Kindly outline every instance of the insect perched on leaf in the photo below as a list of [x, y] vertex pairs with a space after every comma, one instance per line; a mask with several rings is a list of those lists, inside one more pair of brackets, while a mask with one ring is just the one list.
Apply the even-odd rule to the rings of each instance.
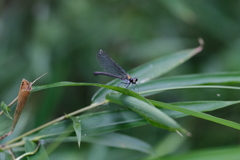
[[137, 77], [133, 78], [128, 74], [127, 74], [125, 70], [115, 62], [102, 50], [100, 50], [97, 54], [97, 60], [100, 66], [105, 72], [97, 72], [99, 71], [94, 72], [94, 74], [95, 76], [100, 75], [111, 76], [109, 77], [117, 78], [123, 80], [121, 83], [126, 84], [126, 88], [128, 88], [130, 84], [134, 85], [138, 85], [135, 83], [139, 80], [138, 79]]

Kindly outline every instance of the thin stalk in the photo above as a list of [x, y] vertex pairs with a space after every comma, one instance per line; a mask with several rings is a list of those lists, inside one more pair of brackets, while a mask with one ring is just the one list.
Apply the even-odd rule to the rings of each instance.
[[[60, 117], [45, 124], [36, 128], [25, 133], [6, 143], [4, 146], [8, 145], [21, 139], [24, 137], [25, 137], [31, 134], [40, 130], [53, 124], [68, 118], [71, 116], [73, 116], [80, 113], [94, 108], [98, 106], [103, 104], [108, 103], [108, 100], [106, 100], [100, 103], [94, 103], [84, 108], [77, 110], [66, 115]], [[2, 149], [5, 149], [5, 147], [2, 147]]]
[[21, 141], [20, 141], [16, 143], [5, 146], [0, 149], [4, 150], [8, 150], [12, 148], [18, 147], [24, 145], [25, 141], [23, 140]]

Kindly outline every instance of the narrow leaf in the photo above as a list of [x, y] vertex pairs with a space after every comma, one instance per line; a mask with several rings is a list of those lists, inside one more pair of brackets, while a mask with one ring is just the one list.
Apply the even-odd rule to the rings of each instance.
[[[2, 150], [1, 148], [1, 144], [0, 146], [0, 160], [2, 159], [5, 160], [15, 160], [15, 158], [12, 152], [13, 151], [7, 150], [9, 151], [5, 150]], [[5, 159], [2, 158], [3, 156], [4, 158]]]
[[139, 99], [142, 99], [144, 101], [148, 101], [145, 98], [133, 91], [128, 89], [116, 86], [104, 85], [105, 84], [89, 83], [82, 83], [66, 82], [56, 82], [58, 83], [48, 84], [49, 85], [35, 86], [33, 87], [32, 92], [33, 92], [46, 89], [58, 87], [73, 86], [93, 86], [102, 87], [108, 89], [109, 89], [120, 92], [121, 93], [128, 95], [130, 95]]
[[158, 109], [151, 105], [147, 103], [136, 98], [130, 96], [112, 93], [109, 93], [106, 98], [111, 102], [128, 107], [140, 115], [144, 118], [151, 124], [157, 127], [159, 127], [174, 131], [178, 130], [184, 132], [186, 132], [186, 130], [181, 127], [177, 122], [168, 116]]
[[[146, 153], [150, 154], [153, 153], [153, 150], [149, 144], [137, 138], [122, 134], [111, 132], [113, 133], [108, 133], [92, 136], [83, 136], [82, 138], [82, 142], [86, 142], [91, 143], [105, 145], [110, 147], [114, 147], [118, 148], [135, 150]], [[45, 140], [44, 139], [45, 143], [50, 143], [58, 141], [63, 142], [76, 142], [78, 138], [76, 137], [68, 137], [66, 138], [49, 138]]]
[[[170, 103], [172, 104], [179, 107], [194, 111], [199, 112], [204, 112], [211, 111], [226, 107], [232, 105], [240, 103], [240, 101], [193, 101], [191, 102], [184, 102]], [[161, 109], [162, 111], [172, 117], [177, 118], [181, 117], [188, 116], [188, 114], [185, 114], [181, 112], [179, 112], [172, 110], [165, 109]]]
[[145, 142], [138, 139], [137, 138], [122, 134], [118, 133], [106, 133], [108, 134], [104, 134], [93, 136], [84, 137], [83, 136], [82, 141], [86, 142], [95, 143], [108, 146], [120, 148], [126, 149], [130, 149], [139, 151], [150, 154], [154, 152], [153, 151], [150, 145]]
[[[144, 125], [149, 123], [141, 116], [128, 108], [124, 108], [124, 109], [112, 111], [104, 111], [96, 113], [86, 114], [76, 117], [77, 120], [81, 120], [81, 130], [82, 136], [90, 136], [108, 132], [111, 132]], [[191, 102], [183, 102], [173, 103], [173, 105], [190, 110], [200, 112], [204, 112], [214, 110], [225, 107], [235, 104], [240, 103], [240, 101], [195, 101]], [[29, 138], [38, 139], [48, 138], [54, 136], [62, 134], [68, 132], [73, 132], [75, 129], [71, 129], [65, 130], [70, 124], [71, 126], [71, 121], [67, 120], [64, 120], [48, 127], [35, 134], [29, 136]], [[190, 115], [178, 111], [161, 108], [161, 111], [173, 118], [177, 118], [186, 116]], [[109, 105], [111, 106], [111, 102]]]
[[[108, 132], [111, 132], [128, 128], [139, 126], [146, 124], [148, 124], [146, 120], [145, 120], [140, 116], [134, 112], [130, 110], [119, 110], [115, 111], [105, 111], [97, 113], [94, 113], [82, 115], [76, 118], [81, 121], [81, 129], [82, 127], [81, 134], [83, 136], [88, 136], [95, 135]], [[65, 120], [50, 126], [43, 129], [39, 132], [35, 134], [28, 136], [29, 139], [33, 139], [37, 140], [51, 137], [65, 133], [73, 132], [75, 130], [72, 128], [67, 127], [73, 123], [69, 120]]]
[[5, 160], [13, 160], [13, 157], [9, 154], [5, 153]]
[[76, 119], [78, 118], [72, 117], [71, 118], [73, 122], [73, 127], [77, 136], [78, 141], [78, 145], [80, 149], [81, 135], [81, 120]]
[[194, 116], [200, 118], [204, 119], [221, 124], [226, 126], [240, 130], [240, 124], [227, 120], [216, 117], [203, 113], [179, 107], [169, 104], [164, 103], [162, 102], [151, 100], [152, 104], [158, 107], [164, 108], [177, 111]]
[[163, 89], [172, 88], [176, 87], [193, 85], [214, 84], [233, 84], [240, 83], [240, 72], [228, 72], [226, 73], [222, 73], [202, 74], [197, 74], [189, 75], [177, 76], [173, 77], [165, 78], [158, 79], [144, 83], [139, 86], [140, 93], [145, 96], [148, 95], [156, 94], [157, 93], [163, 91]]
[[56, 137], [55, 135], [53, 141], [49, 146], [48, 144], [48, 147], [46, 149], [48, 154], [50, 154], [59, 147], [62, 142], [72, 133], [67, 131], [70, 131], [68, 130], [73, 128], [72, 123], [65, 129], [65, 131], [63, 133]]
[[12, 155], [5, 151], [1, 150], [0, 151], [1, 152], [3, 153], [0, 153], [0, 160], [3, 156], [5, 158], [2, 160], [13, 160], [13, 159]]
[[[48, 155], [43, 146], [41, 145], [40, 145], [36, 153], [33, 154], [35, 155], [31, 155], [27, 156], [28, 160], [49, 160]], [[35, 151], [38, 145], [37, 144], [33, 142], [28, 139], [26, 139], [25, 142], [25, 149], [26, 153], [30, 152], [31, 153]]]
[[[16, 159], [16, 160], [20, 160], [25, 157], [28, 156], [30, 156], [36, 154], [37, 150], [38, 151], [40, 144], [39, 142], [39, 145], [37, 145], [35, 150], [27, 152], [17, 158]], [[28, 159], [30, 159], [29, 157]], [[27, 141], [27, 143], [28, 143], [28, 142]], [[29, 148], [30, 148], [30, 147], [29, 146]]]
[[10, 110], [8, 106], [3, 102], [2, 101], [0, 105], [3, 111], [3, 112], [6, 116], [7, 117], [11, 119], [13, 119], [9, 113]]

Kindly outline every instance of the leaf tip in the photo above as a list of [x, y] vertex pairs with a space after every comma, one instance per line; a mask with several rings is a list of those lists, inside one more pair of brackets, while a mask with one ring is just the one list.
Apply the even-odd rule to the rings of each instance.
[[199, 36], [198, 41], [201, 47], [205, 46], [204, 45], [204, 40], [200, 37]]
[[183, 136], [180, 131], [176, 130], [177, 134], [178, 133], [182, 138]]
[[186, 135], [186, 136], [191, 137], [193, 135], [191, 133], [186, 130], [180, 130], [182, 131], [181, 132], [179, 131], [177, 129], [176, 132], [182, 137], [183, 137], [182, 133], [181, 133], [182, 132]]
[[197, 54], [203, 50], [204, 45], [204, 41], [201, 37], [197, 39], [199, 40], [198, 41], [200, 45], [196, 48], [193, 50], [192, 55], [193, 55]]

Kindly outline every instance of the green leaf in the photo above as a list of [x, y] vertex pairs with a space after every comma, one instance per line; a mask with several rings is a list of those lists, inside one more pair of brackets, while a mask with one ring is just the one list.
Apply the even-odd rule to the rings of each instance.
[[46, 85], [38, 86], [34, 86], [32, 90], [30, 91], [33, 92], [46, 89], [58, 87], [73, 86], [94, 86], [101, 87], [109, 89], [120, 92], [121, 93], [128, 95], [130, 95], [137, 98], [147, 102], [147, 100], [143, 97], [137, 93], [131, 90], [124, 88], [116, 86], [104, 85], [105, 84], [89, 83], [82, 83], [66, 82], [59, 82], [55, 83]]
[[[179, 107], [194, 111], [199, 112], [204, 112], [211, 111], [222, 108], [232, 105], [240, 103], [240, 101], [193, 101], [191, 102], [184, 102], [170, 103], [172, 104]], [[166, 109], [161, 109], [163, 112], [170, 116], [174, 118], [178, 118], [186, 116], [188, 116], [189, 115], [184, 113]]]
[[139, 86], [140, 93], [145, 96], [155, 94], [162, 91], [169, 89], [167, 88], [172, 88], [176, 87], [194, 85], [201, 85], [206, 84], [204, 85], [211, 84], [229, 84], [240, 83], [240, 72], [230, 72], [225, 73], [221, 73], [205, 74], [198, 74], [179, 76], [167, 78], [164, 78], [158, 79], [144, 83]]
[[[189, 86], [189, 85], [202, 84], [223, 83], [239, 83], [240, 76], [240, 72], [235, 72], [229, 74], [225, 73], [221, 73], [209, 75], [194, 75], [182, 76], [170, 78], [166, 78], [149, 82], [143, 83], [145, 84], [140, 85], [140, 88], [141, 94], [145, 95], [149, 95], [154, 94], [160, 92], [164, 90], [174, 89], [195, 88], [216, 88], [235, 89], [239, 89], [239, 87], [217, 86]], [[59, 82], [51, 84], [47, 85], [39, 86], [34, 86], [32, 92], [36, 91], [55, 87], [72, 86], [95, 86], [102, 87], [120, 92], [124, 94], [130, 95], [135, 97], [137, 98], [141, 98], [141, 96], [130, 90], [121, 87], [105, 85], [101, 84], [89, 83], [83, 83], [63, 82]], [[180, 86], [188, 86], [190, 87], [178, 87]]]
[[5, 153], [5, 160], [12, 160], [13, 157], [9, 154], [7, 153]]
[[[81, 129], [82, 136], [89, 136], [98, 134], [102, 133], [111, 132], [128, 128], [130, 128], [143, 125], [148, 123], [140, 116], [134, 112], [130, 110], [119, 110], [115, 111], [106, 111], [95, 113], [87, 114], [76, 117], [76, 119], [81, 121], [81, 125], [82, 131]], [[67, 127], [73, 123], [69, 120], [65, 120], [52, 125], [47, 127], [38, 132], [38, 133], [28, 136], [29, 139], [33, 139], [37, 140], [54, 136], [65, 133], [73, 132], [75, 130], [72, 128]]]
[[102, 133], [111, 132], [121, 130], [128, 128], [131, 128], [148, 124], [148, 122], [139, 115], [131, 110], [127, 109], [127, 110], [106, 111], [95, 113], [94, 113], [78, 116], [80, 117], [76, 117], [81, 120], [82, 128], [82, 135], [87, 136], [94, 135]]
[[150, 104], [136, 98], [130, 96], [119, 94], [113, 93], [109, 93], [106, 98], [111, 102], [116, 103], [120, 105], [126, 106], [133, 110], [133, 111], [137, 113], [147, 120], [148, 122], [154, 126], [164, 128], [169, 130], [174, 131], [178, 130], [186, 133], [187, 131], [180, 126], [177, 122], [165, 114], [161, 111]]
[[72, 129], [73, 125], [72, 127], [72, 122], [71, 125], [68, 126], [63, 133], [56, 137], [55, 135], [52, 142], [49, 146], [48, 144], [47, 150], [46, 148], [48, 154], [50, 154], [59, 147], [62, 142], [72, 133], [70, 132], [65, 132], [68, 131], [70, 129]]
[[3, 152], [1, 153], [0, 154], [0, 160], [3, 156], [5, 158], [2, 160], [13, 160], [12, 156], [10, 156], [12, 155], [7, 152], [0, 149], [0, 152]]
[[[150, 154], [154, 153], [153, 152], [153, 150], [150, 145], [143, 141], [138, 139], [137, 138], [122, 134], [112, 132], [114, 133], [108, 133], [92, 136], [83, 136], [82, 138], [82, 142], [86, 142], [91, 143], [105, 145], [110, 147], [114, 147], [118, 148], [135, 150]], [[50, 138], [45, 140], [45, 143], [50, 143], [58, 141], [63, 142], [74, 142], [78, 141], [78, 138], [76, 137], [69, 137], [65, 138], [59, 138], [53, 139], [55, 138]]]
[[[28, 160], [49, 160], [48, 155], [43, 146], [41, 144], [37, 151], [34, 155], [27, 156]], [[28, 153], [34, 152], [37, 148], [38, 145], [37, 144], [33, 142], [28, 139], [26, 139], [25, 142], [25, 149], [26, 153], [30, 152]]]
[[240, 151], [239, 153], [240, 148], [239, 146], [235, 146], [233, 147], [217, 148], [200, 150], [186, 153], [184, 154], [172, 156], [166, 157], [164, 157], [153, 159], [150, 160], [238, 160], [240, 156]]
[[29, 137], [28, 135], [28, 139], [31, 139], [38, 140], [46, 138], [51, 137], [62, 134], [66, 133], [70, 133], [74, 131], [74, 129], [69, 127], [72, 123], [70, 120], [64, 120], [66, 121], [61, 121], [52, 125], [49, 126], [39, 131], [38, 133], [30, 135]]
[[5, 157], [4, 160], [12, 160], [12, 156], [7, 152], [3, 150], [0, 148], [0, 159], [2, 156]]
[[[132, 77], [138, 77], [139, 81], [138, 85], [139, 84], [144, 83], [150, 80], [160, 76], [165, 73], [166, 73], [176, 67], [183, 63], [198, 53], [202, 51], [203, 46], [199, 46], [199, 47], [192, 49], [183, 50], [173, 54], [169, 54], [160, 57], [144, 64], [136, 68], [129, 72], [130, 73]], [[92, 102], [97, 102], [101, 101], [106, 98], [104, 96], [110, 92], [110, 90], [100, 88], [95, 94], [92, 98]], [[119, 83], [119, 80], [115, 79], [108, 83], [110, 85], [115, 85]]]
[[[127, 108], [124, 109], [112, 111], [104, 111], [96, 113], [86, 114], [76, 117], [77, 120], [81, 120], [81, 130], [82, 136], [90, 136], [108, 132], [111, 132], [144, 125], [149, 124], [143, 117], [138, 114]], [[191, 102], [183, 102], [173, 103], [173, 105], [190, 110], [200, 112], [204, 112], [214, 110], [225, 107], [235, 104], [240, 103], [240, 101], [195, 101]], [[64, 120], [48, 127], [35, 134], [28, 137], [36, 140], [50, 137], [54, 136], [68, 132], [72, 132], [75, 130], [70, 128], [66, 129], [70, 124], [71, 126], [71, 121], [67, 120]], [[172, 118], [177, 118], [189, 115], [187, 114], [173, 110], [163, 108], [160, 110]]]
[[146, 95], [151, 95], [151, 92], [154, 93], [160, 92], [168, 90], [172, 90], [183, 89], [199, 89], [197, 88], [208, 89], [206, 88], [211, 89], [227, 89], [236, 90], [240, 90], [240, 87], [225, 86], [213, 85], [197, 85], [195, 86], [185, 86], [175, 87], [163, 88], [159, 89], [157, 88], [150, 91], [148, 91], [144, 92], [148, 94]]
[[95, 143], [108, 146], [120, 148], [126, 149], [130, 149], [139, 151], [150, 154], [154, 152], [153, 151], [150, 145], [136, 138], [126, 135], [118, 133], [109, 133], [105, 134], [100, 134], [102, 135], [84, 137], [83, 136], [82, 141], [86, 142]]
[[77, 136], [78, 141], [78, 145], [80, 149], [81, 135], [81, 120], [76, 119], [78, 118], [72, 117], [71, 118], [73, 122], [73, 127]]
[[3, 102], [2, 101], [0, 105], [3, 111], [3, 112], [8, 118], [13, 119], [9, 113], [10, 110], [8, 106]]
[[216, 117], [203, 113], [187, 109], [179, 107], [169, 104], [164, 103], [162, 102], [151, 100], [151, 103], [156, 106], [159, 107], [168, 109], [177, 111], [194, 116], [200, 118], [214, 122], [227, 126], [233, 128], [240, 130], [240, 124], [227, 120]]

